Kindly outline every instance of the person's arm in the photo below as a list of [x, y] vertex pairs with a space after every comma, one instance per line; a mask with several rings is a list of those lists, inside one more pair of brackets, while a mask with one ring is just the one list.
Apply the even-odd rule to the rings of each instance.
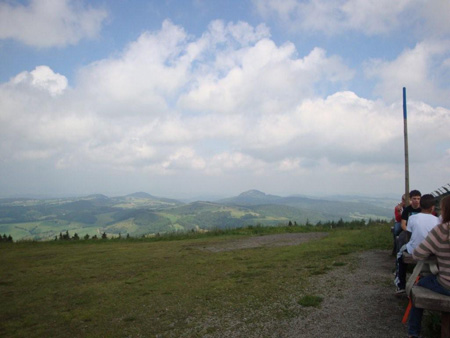
[[397, 222], [401, 222], [402, 210], [401, 204], [399, 204], [395, 207], [394, 212], [395, 221]]
[[403, 231], [406, 231], [407, 229], [407, 221], [404, 219], [402, 219], [401, 222], [401, 227]]

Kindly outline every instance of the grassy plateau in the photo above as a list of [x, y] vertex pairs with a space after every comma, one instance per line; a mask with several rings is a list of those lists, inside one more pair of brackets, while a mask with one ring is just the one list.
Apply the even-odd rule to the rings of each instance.
[[[292, 300], [305, 306], [320, 306], [321, 296], [308, 294], [306, 290], [312, 276], [326, 273], [333, 269], [352, 269], [354, 258], [350, 253], [373, 249], [390, 249], [392, 242], [389, 223], [349, 228], [323, 229], [312, 227], [253, 227], [219, 232], [215, 234], [188, 234], [148, 239], [130, 239], [0, 243], [0, 337], [192, 337], [220, 333], [234, 325], [249, 325], [263, 321], [283, 319], [301, 315], [301, 310], [290, 308]], [[212, 252], [205, 248], [230, 240], [276, 233], [308, 231], [328, 231], [327, 237], [299, 245], [279, 247], [265, 247], [230, 251]]]

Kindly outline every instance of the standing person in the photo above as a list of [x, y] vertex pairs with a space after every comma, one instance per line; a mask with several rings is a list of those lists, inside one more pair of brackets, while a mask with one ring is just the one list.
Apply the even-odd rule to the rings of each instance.
[[412, 254], [414, 250], [426, 237], [433, 228], [440, 223], [439, 219], [433, 215], [436, 201], [433, 195], [429, 194], [424, 194], [420, 200], [421, 213], [410, 216], [407, 225], [407, 232], [411, 233], [410, 239], [399, 251], [397, 255], [396, 275], [395, 282], [397, 288], [396, 293], [404, 293], [406, 284], [406, 270], [407, 266], [403, 260], [403, 252], [405, 251]]
[[[441, 201], [441, 209], [442, 223], [431, 230], [425, 240], [420, 243], [413, 252], [413, 258], [416, 260], [424, 260], [433, 253], [437, 259], [438, 271], [437, 275], [431, 274], [420, 279], [416, 285], [427, 288], [438, 293], [450, 296], [450, 257], [448, 254], [450, 247], [450, 196], [446, 196]], [[411, 310], [408, 325], [408, 333], [409, 337], [418, 337], [421, 330], [421, 322], [423, 314], [423, 309], [412, 307]]]
[[413, 190], [409, 193], [410, 201], [410, 205], [403, 209], [402, 216], [401, 225], [402, 231], [398, 237], [397, 242], [397, 248], [400, 248], [409, 241], [409, 236], [407, 232], [407, 223], [410, 216], [417, 214], [421, 212], [420, 205], [421, 193], [417, 190]]

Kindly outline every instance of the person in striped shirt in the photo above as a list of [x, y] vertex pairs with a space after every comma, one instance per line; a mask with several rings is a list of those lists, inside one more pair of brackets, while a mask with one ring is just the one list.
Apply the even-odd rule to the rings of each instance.
[[[418, 281], [417, 285], [427, 288], [438, 293], [450, 296], [450, 211], [450, 195], [441, 199], [441, 214], [442, 222], [431, 230], [426, 238], [417, 246], [413, 252], [413, 258], [416, 260], [423, 260], [433, 254], [437, 257], [438, 271], [437, 275], [431, 274], [422, 278]], [[423, 313], [423, 309], [412, 307], [410, 314], [408, 325], [408, 333], [409, 337], [418, 337], [421, 329], [421, 322]]]

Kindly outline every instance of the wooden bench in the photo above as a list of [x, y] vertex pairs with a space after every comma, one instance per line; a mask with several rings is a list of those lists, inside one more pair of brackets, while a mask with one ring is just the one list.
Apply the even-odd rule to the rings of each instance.
[[441, 338], [446, 338], [450, 337], [450, 296], [443, 295], [435, 292], [423, 287], [417, 286], [413, 286], [411, 290], [411, 299], [412, 303], [415, 307], [433, 311], [437, 311], [441, 312]]
[[[404, 263], [416, 265], [419, 262], [415, 260], [414, 261], [412, 254], [410, 254], [406, 251], [404, 251], [403, 254], [402, 253]], [[423, 261], [424, 263], [428, 265], [437, 263], [437, 261], [436, 256], [432, 255], [430, 257]]]

